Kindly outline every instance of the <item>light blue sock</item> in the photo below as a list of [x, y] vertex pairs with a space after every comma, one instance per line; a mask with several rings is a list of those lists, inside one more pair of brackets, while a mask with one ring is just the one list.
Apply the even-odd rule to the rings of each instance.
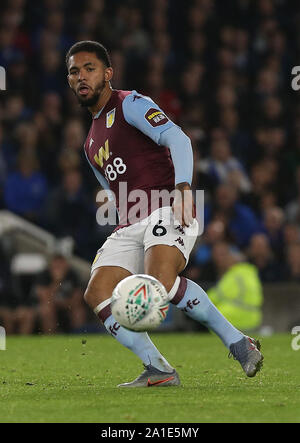
[[228, 349], [232, 343], [236, 343], [245, 336], [231, 324], [218, 310], [213, 304], [203, 289], [199, 285], [192, 281], [181, 276], [180, 281], [177, 278], [177, 290], [174, 297], [171, 300], [171, 302], [193, 319], [199, 322], [218, 335]]
[[111, 315], [105, 320], [104, 325], [108, 332], [121, 344], [129, 349], [133, 352], [142, 360], [145, 365], [151, 365], [160, 370], [166, 372], [172, 372], [173, 368], [169, 364], [166, 359], [162, 356], [150, 339], [147, 333], [137, 332], [131, 331], [123, 327], [116, 321], [112, 315]]

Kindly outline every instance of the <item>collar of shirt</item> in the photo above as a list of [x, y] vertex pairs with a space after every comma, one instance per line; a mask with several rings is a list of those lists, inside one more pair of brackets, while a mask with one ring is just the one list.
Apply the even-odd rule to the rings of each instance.
[[102, 112], [104, 108], [103, 106], [93, 118], [94, 119], [98, 119]]

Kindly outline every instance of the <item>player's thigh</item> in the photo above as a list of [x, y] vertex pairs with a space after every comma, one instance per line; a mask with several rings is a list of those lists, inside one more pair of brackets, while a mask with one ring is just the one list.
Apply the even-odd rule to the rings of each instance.
[[143, 270], [141, 263], [143, 263], [144, 249], [143, 243], [144, 231], [144, 227], [137, 225], [130, 225], [132, 226], [125, 227], [113, 233], [106, 241], [98, 251], [92, 266], [91, 272], [93, 273], [98, 267], [117, 267], [124, 268], [132, 274], [141, 273]]
[[168, 292], [171, 290], [178, 275], [184, 269], [186, 264], [186, 260], [183, 254], [177, 247], [162, 244], [153, 246], [146, 250], [145, 254], [144, 263], [145, 273], [154, 277], [158, 279], [165, 287]]
[[91, 277], [86, 290], [84, 297], [87, 303], [93, 308], [97, 306], [102, 302], [110, 298], [115, 287], [120, 281], [130, 275], [143, 272], [143, 264], [144, 252], [142, 240], [143, 236], [143, 230], [135, 226], [130, 226], [121, 229], [112, 234], [98, 251], [92, 266], [91, 273]]
[[94, 308], [104, 301], [110, 298], [113, 290], [118, 283], [123, 279], [133, 274], [126, 269], [118, 266], [102, 266], [97, 268], [93, 271], [86, 290], [84, 296], [85, 300], [91, 308], [95, 309]]
[[171, 207], [164, 207], [150, 215], [152, 219], [146, 230], [144, 239], [145, 257], [144, 265], [146, 273], [152, 275], [162, 282], [168, 291], [172, 288], [178, 274], [183, 271], [188, 262], [190, 254], [195, 243], [198, 233], [198, 223], [196, 219], [191, 227], [183, 227], [174, 221], [173, 213]]

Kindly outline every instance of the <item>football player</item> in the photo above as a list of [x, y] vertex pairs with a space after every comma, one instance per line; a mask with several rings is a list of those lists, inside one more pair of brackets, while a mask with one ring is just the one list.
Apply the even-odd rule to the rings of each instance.
[[[263, 358], [258, 341], [246, 336], [227, 321], [211, 302], [204, 290], [194, 282], [178, 275], [184, 270], [199, 230], [191, 189], [193, 166], [193, 154], [190, 140], [181, 129], [168, 118], [160, 107], [151, 100], [135, 91], [114, 90], [111, 86], [113, 71], [107, 50], [99, 42], [81, 41], [72, 46], [66, 56], [69, 84], [80, 104], [90, 110], [92, 122], [84, 147], [87, 160], [103, 188], [114, 198], [119, 216], [119, 225], [98, 251], [92, 267], [90, 280], [85, 293], [85, 300], [98, 316], [110, 334], [142, 360], [145, 370], [136, 380], [118, 386], [125, 387], [172, 386], [180, 384], [179, 375], [154, 345], [147, 334], [130, 331], [118, 324], [111, 314], [110, 301], [113, 289], [123, 279], [131, 274], [145, 273], [158, 279], [166, 287], [170, 302], [194, 319], [216, 333], [233, 356], [241, 365], [247, 376], [253, 377], [261, 367]], [[123, 183], [128, 193], [140, 192], [145, 197], [139, 207], [139, 216], [133, 223], [129, 213], [134, 211], [132, 198], [124, 199], [120, 194], [120, 187]], [[152, 194], [154, 190], [171, 192], [176, 190], [172, 204], [163, 202], [158, 197], [153, 202]]]

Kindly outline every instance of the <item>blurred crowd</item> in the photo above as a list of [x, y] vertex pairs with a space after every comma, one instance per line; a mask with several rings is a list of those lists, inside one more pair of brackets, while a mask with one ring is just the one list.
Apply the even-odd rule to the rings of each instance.
[[0, 65], [7, 70], [7, 91], [0, 92], [0, 209], [7, 209], [45, 228], [59, 237], [72, 236], [75, 240], [77, 254], [90, 261], [110, 231], [96, 224], [96, 196], [99, 186], [85, 160], [82, 147], [90, 124], [90, 114], [79, 106], [66, 81], [65, 54], [71, 45], [80, 40], [97, 40], [109, 48], [115, 73], [112, 86], [117, 89], [134, 89], [151, 97], [191, 138], [195, 155], [194, 189], [205, 189], [205, 231], [198, 241], [186, 272], [200, 281], [214, 281], [223, 273], [218, 248], [225, 243], [233, 253], [237, 252], [256, 267], [263, 282], [300, 281], [300, 117], [299, 94], [291, 88], [292, 70], [300, 61], [300, 9], [298, 0], [154, 0], [147, 2], [120, 0], [8, 0], [1, 5], [0, 30]]

